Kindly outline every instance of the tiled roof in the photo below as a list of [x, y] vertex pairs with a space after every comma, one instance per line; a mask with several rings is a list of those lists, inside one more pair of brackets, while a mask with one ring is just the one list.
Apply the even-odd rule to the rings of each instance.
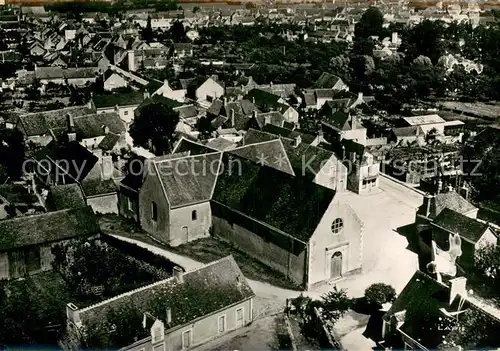
[[243, 145], [245, 145], [263, 142], [272, 140], [279, 139], [279, 136], [277, 135], [261, 131], [255, 130], [257, 129], [250, 128], [246, 133], [243, 138]]
[[223, 172], [219, 175], [214, 193], [213, 200], [231, 209], [284, 232], [297, 239], [307, 241], [315, 231], [319, 222], [333, 199], [335, 192], [331, 190], [318, 185], [299, 175], [293, 176], [270, 167], [258, 165], [254, 162], [237, 157], [231, 151], [224, 153], [223, 161], [224, 165]]
[[[326, 109], [326, 113], [322, 121], [328, 125], [330, 125], [339, 130], [350, 130], [349, 121], [349, 114], [339, 110], [336, 110], [336, 107], [331, 107], [330, 105], [331, 101], [327, 101], [324, 106], [332, 108], [330, 110]], [[332, 111], [336, 111], [332, 113]]]
[[420, 127], [418, 126], [409, 126], [411, 127], [407, 127], [393, 128], [392, 131], [396, 137], [405, 137], [416, 136], [417, 134], [417, 132]]
[[[462, 237], [467, 239], [475, 243], [480, 239], [488, 227], [488, 224], [481, 222], [457, 212], [449, 208], [444, 208], [434, 220], [434, 224], [453, 233], [458, 233]], [[445, 250], [448, 248], [440, 247]]]
[[471, 203], [466, 200], [455, 191], [450, 192], [442, 193], [437, 194], [432, 200], [431, 205], [430, 217], [433, 218], [440, 214], [443, 209], [448, 208], [459, 213], [464, 214], [476, 209]]
[[[262, 113], [258, 113], [256, 117], [256, 121], [260, 128], [264, 128], [267, 125], [278, 126], [282, 126], [285, 120], [285, 119], [281, 112], [276, 111], [272, 111], [270, 112]], [[268, 122], [266, 125], [266, 120]]]
[[299, 136], [301, 137], [301, 141], [308, 144], [312, 143], [317, 137], [317, 136], [298, 130], [293, 130], [280, 127], [273, 125], [265, 125], [262, 130], [266, 132], [282, 136], [288, 138], [293, 139]]
[[51, 186], [49, 191], [48, 202], [52, 208], [56, 210], [60, 210], [77, 208], [81, 208], [86, 206], [84, 198], [80, 187], [78, 184], [74, 183], [75, 184], [55, 185]]
[[207, 109], [207, 113], [209, 113], [215, 116], [218, 116], [222, 110], [222, 109], [224, 105], [223, 101], [219, 100], [221, 99], [218, 99], [214, 100], [210, 107]]
[[159, 162], [155, 162], [155, 164], [158, 176], [166, 192], [168, 202], [171, 208], [181, 207], [196, 203], [207, 201], [211, 199], [220, 163], [221, 153], [215, 152], [216, 153], [205, 154], [188, 157], [183, 157], [178, 159], [166, 160]]
[[229, 150], [235, 148], [237, 144], [233, 142], [222, 137], [218, 137], [218, 138], [212, 140], [207, 143], [206, 145], [211, 148], [221, 151]]
[[218, 150], [210, 148], [208, 145], [205, 145], [189, 140], [185, 138], [181, 138], [178, 143], [175, 147], [174, 149], [174, 153], [189, 152], [189, 155], [194, 156], [192, 155], [197, 155], [211, 153]]
[[131, 293], [127, 293], [84, 310], [79, 314], [83, 324], [105, 318], [106, 312], [124, 305], [135, 308], [142, 312], [147, 312], [165, 322], [167, 308], [171, 308], [171, 324], [167, 327], [172, 328], [183, 325], [204, 316], [207, 316], [217, 311], [255, 296], [232, 256], [228, 256], [208, 264], [196, 270], [184, 273], [182, 284], [173, 277], [143, 288], [138, 289]]
[[125, 93], [114, 93], [98, 95], [94, 95], [92, 99], [97, 109], [98, 108], [102, 108], [120, 106], [140, 105], [144, 99], [144, 93], [139, 91], [132, 91]]
[[187, 118], [194, 117], [198, 116], [198, 112], [195, 106], [193, 105], [189, 105], [185, 106], [182, 106], [174, 109], [179, 113], [179, 117], [182, 118]]
[[0, 196], [2, 203], [5, 199], [9, 204], [34, 204], [38, 202], [38, 198], [33, 192], [29, 192], [27, 188], [22, 185], [12, 184], [0, 184]]
[[26, 114], [19, 117], [20, 122], [25, 131], [28, 136], [43, 135], [49, 132], [49, 129], [56, 128], [66, 127], [67, 121], [67, 115], [70, 115], [74, 117], [91, 114], [92, 110], [84, 106], [79, 106], [75, 107], [71, 107], [55, 110]]
[[54, 242], [66, 239], [91, 235], [98, 234], [100, 230], [95, 216], [90, 207], [44, 213], [44, 214], [23, 217], [19, 217], [8, 220], [0, 221], [0, 250], [2, 251], [14, 249], [26, 246]]
[[324, 72], [320, 77], [315, 83], [313, 87], [316, 89], [332, 89], [335, 85], [340, 79], [338, 76], [333, 75], [329, 73]]
[[259, 143], [247, 145], [228, 151], [231, 154], [249, 160], [258, 164], [264, 163], [267, 166], [291, 175], [295, 175], [282, 142], [278, 139]]
[[99, 144], [98, 147], [104, 151], [108, 151], [113, 149], [120, 139], [120, 135], [110, 132], [109, 133], [105, 135], [105, 136]]
[[99, 179], [91, 179], [82, 181], [82, 188], [83, 192], [86, 197], [103, 195], [112, 193], [116, 193], [117, 191], [116, 185], [112, 179], [103, 180]]

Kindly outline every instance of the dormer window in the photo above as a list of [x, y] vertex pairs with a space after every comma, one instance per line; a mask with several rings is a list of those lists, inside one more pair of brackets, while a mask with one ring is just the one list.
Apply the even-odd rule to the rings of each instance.
[[151, 332], [152, 342], [154, 344], [156, 343], [164, 340], [164, 327], [163, 323], [159, 320], [158, 321], [157, 319], [151, 328]]
[[153, 221], [157, 221], [158, 218], [157, 205], [154, 201], [151, 204], [151, 218]]

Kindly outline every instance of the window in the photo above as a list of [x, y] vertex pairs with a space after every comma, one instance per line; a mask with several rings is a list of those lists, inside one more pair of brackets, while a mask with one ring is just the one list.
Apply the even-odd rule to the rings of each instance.
[[153, 347], [153, 351], [165, 351], [165, 344], [163, 343], [160, 344]]
[[182, 348], [185, 349], [190, 348], [192, 339], [192, 329], [185, 331], [182, 334]]
[[157, 221], [158, 216], [157, 209], [157, 204], [153, 201], [151, 205], [152, 205], [151, 208], [151, 217], [153, 221]]
[[133, 211], [133, 207], [131, 199], [128, 196], [127, 199], [127, 206], [129, 211]]
[[335, 234], [339, 233], [343, 228], [343, 220], [340, 218], [338, 218], [334, 220], [331, 227], [332, 232]]
[[218, 331], [219, 333], [223, 333], [226, 329], [226, 315], [223, 315], [218, 317]]
[[195, 220], [197, 220], [197, 212], [198, 211], [194, 210], [192, 212], [192, 218], [193, 222]]
[[367, 181], [365, 180], [363, 180], [362, 183], [362, 189], [366, 189], [367, 185]]
[[129, 111], [128, 110], [124, 110], [124, 114], [123, 112], [124, 116], [127, 116]]

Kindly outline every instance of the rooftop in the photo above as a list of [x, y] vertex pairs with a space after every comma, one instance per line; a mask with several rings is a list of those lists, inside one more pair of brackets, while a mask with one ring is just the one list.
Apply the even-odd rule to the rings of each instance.
[[71, 209], [45, 213], [43, 214], [16, 218], [8, 220], [0, 221], [0, 251], [10, 250], [26, 246], [55, 242], [76, 237], [88, 236], [100, 233], [100, 229], [95, 216], [90, 206], [85, 208]]
[[445, 123], [445, 120], [440, 117], [440, 116], [436, 114], [435, 114], [430, 115], [415, 116], [409, 117], [403, 117], [403, 119], [408, 125], [413, 126], [417, 126], [421, 125], [432, 124]]

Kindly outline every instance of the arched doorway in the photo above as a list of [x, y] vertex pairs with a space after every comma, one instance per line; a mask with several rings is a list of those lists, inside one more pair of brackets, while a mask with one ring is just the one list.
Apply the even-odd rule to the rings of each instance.
[[334, 279], [337, 278], [341, 277], [342, 273], [342, 253], [338, 251], [332, 255], [331, 259], [330, 274], [330, 278]]

